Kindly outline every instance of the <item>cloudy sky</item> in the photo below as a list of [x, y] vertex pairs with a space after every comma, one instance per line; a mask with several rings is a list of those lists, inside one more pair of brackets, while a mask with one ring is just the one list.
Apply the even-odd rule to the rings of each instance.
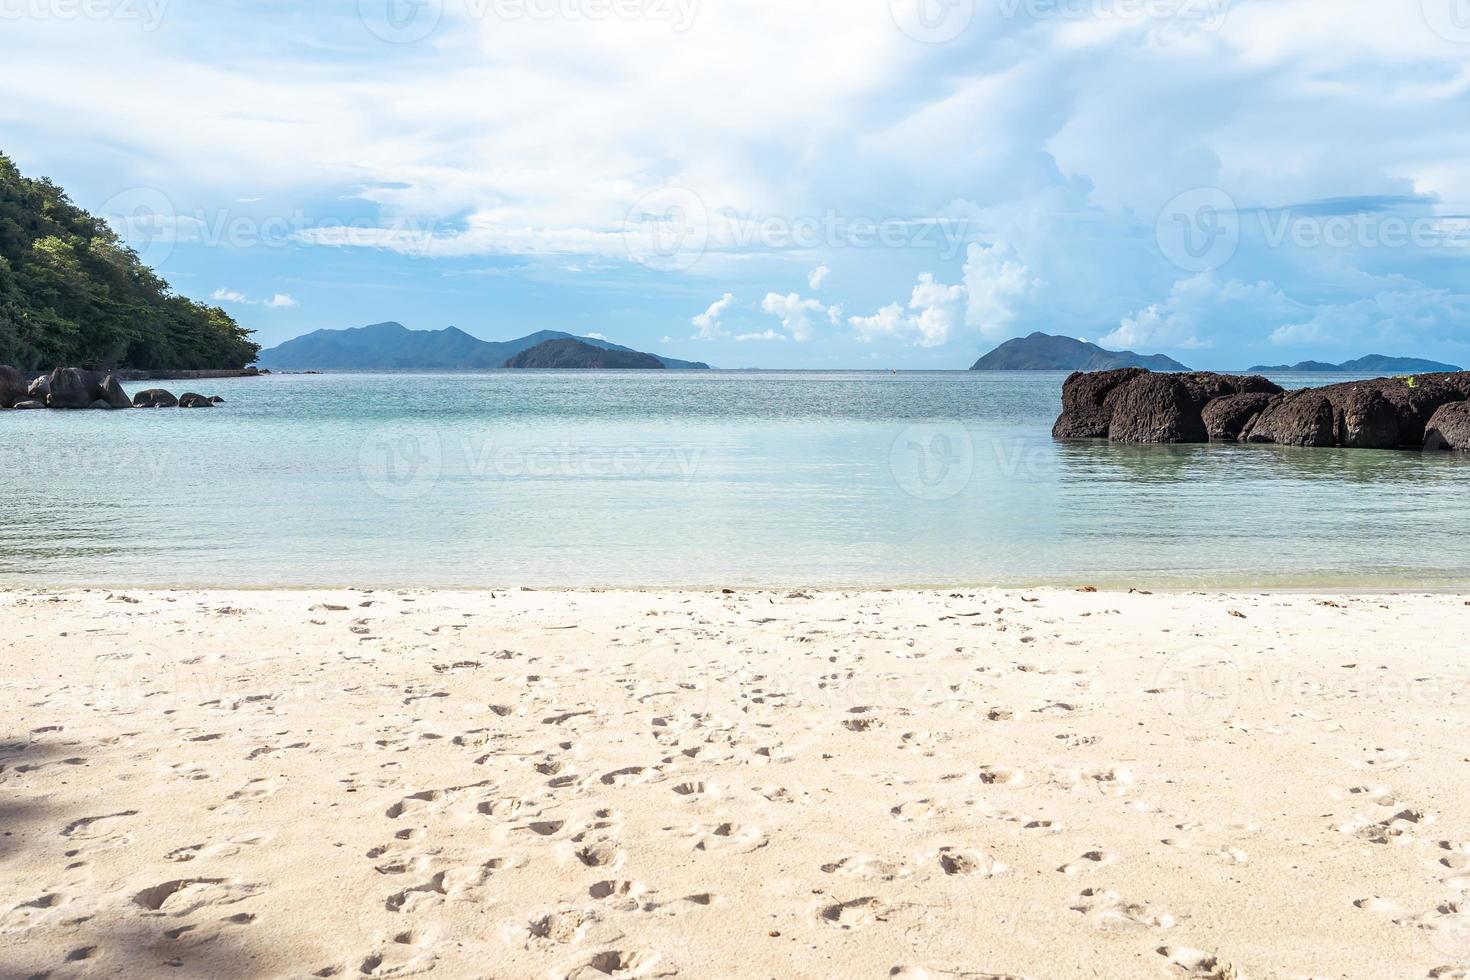
[[1198, 368], [1402, 352], [1470, 361], [1470, 0], [312, 0], [0, 0], [0, 146], [27, 174], [53, 177], [80, 205], [107, 215], [182, 293], [222, 305], [269, 345], [310, 330], [395, 319], [418, 329], [454, 325], [490, 340], [559, 328], [723, 366], [959, 368], [1008, 337], [1039, 330], [1175, 356]]

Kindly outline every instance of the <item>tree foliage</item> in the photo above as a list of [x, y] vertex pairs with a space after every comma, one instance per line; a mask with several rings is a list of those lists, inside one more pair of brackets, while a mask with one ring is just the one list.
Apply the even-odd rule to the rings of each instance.
[[124, 244], [106, 222], [73, 205], [62, 190], [49, 180], [24, 178], [7, 156], [0, 152], [0, 362], [25, 370], [43, 370], [61, 365], [173, 370], [241, 368], [253, 362], [260, 349], [249, 333], [223, 311], [176, 294]]

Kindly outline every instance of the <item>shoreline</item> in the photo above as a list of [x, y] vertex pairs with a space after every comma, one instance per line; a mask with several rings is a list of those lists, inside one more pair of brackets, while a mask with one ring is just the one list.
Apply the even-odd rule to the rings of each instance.
[[1455, 910], [1470, 882], [1470, 770], [1461, 744], [1470, 716], [1470, 654], [1443, 640], [1468, 615], [1462, 595], [1133, 593], [1038, 589], [926, 591], [157, 590], [0, 590], [0, 665], [12, 710], [0, 753], [8, 835], [1, 844], [0, 973], [239, 975], [483, 975], [486, 962], [505, 975], [566, 978], [706, 976], [1065, 977], [1454, 976], [1442, 967], [1470, 968], [1470, 922]]

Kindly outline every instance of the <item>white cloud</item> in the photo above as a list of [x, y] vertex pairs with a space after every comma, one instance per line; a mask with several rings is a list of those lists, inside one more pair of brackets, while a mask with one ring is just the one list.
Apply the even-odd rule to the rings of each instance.
[[1118, 327], [1099, 341], [1102, 346], [1135, 349], [1151, 353], [1155, 348], [1196, 349], [1214, 346], [1221, 340], [1253, 340], [1275, 325], [1300, 315], [1307, 307], [1288, 298], [1273, 282], [1244, 283], [1234, 280], [1222, 280], [1214, 273], [1207, 272], [1176, 282], [1165, 302], [1151, 304], [1124, 317]]
[[583, 335], [584, 337], [603, 341], [607, 341], [608, 338], [599, 332], [588, 332]]
[[966, 290], [962, 284], [948, 285], [938, 282], [932, 273], [925, 272], [920, 275], [911, 295], [907, 311], [897, 303], [889, 304], [870, 317], [854, 316], [848, 319], [862, 341], [869, 342], [881, 337], [891, 337], [910, 341], [920, 347], [936, 347], [947, 343], [957, 325], [961, 322]]
[[243, 305], [254, 305], [272, 309], [280, 309], [296, 307], [299, 302], [287, 294], [277, 293], [267, 300], [252, 300], [242, 291], [226, 288], [220, 288], [211, 293], [211, 298], [218, 302], [226, 302]]
[[992, 340], [1008, 339], [1012, 334], [1012, 327], [1017, 317], [1018, 305], [1042, 286], [1041, 281], [1031, 276], [1028, 268], [1008, 246], [970, 244], [964, 274], [964, 286], [967, 297], [966, 323], [978, 328], [982, 337]]
[[699, 329], [698, 339], [715, 339], [725, 336], [722, 326], [721, 319], [722, 315], [734, 302], [734, 295], [727, 292], [722, 297], [711, 304], [704, 313], [694, 316], [691, 321], [692, 325]]
[[825, 265], [821, 265], [811, 271], [808, 276], [809, 288], [815, 291], [820, 289], [830, 274], [830, 269]]
[[783, 295], [769, 292], [764, 299], [761, 308], [763, 312], [780, 318], [783, 327], [789, 332], [791, 339], [802, 342], [812, 339], [814, 329], [811, 316], [819, 313], [833, 322], [840, 316], [840, 308], [832, 307], [816, 299], [804, 298], [795, 293]]
[[789, 339], [786, 335], [779, 333], [774, 330], [768, 329], [764, 331], [747, 333], [736, 335], [733, 339], [739, 342], [760, 341], [785, 341]]

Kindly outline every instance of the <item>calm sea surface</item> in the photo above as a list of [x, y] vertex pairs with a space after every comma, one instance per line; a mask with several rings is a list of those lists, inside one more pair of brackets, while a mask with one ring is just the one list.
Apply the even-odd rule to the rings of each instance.
[[[637, 586], [1094, 584], [1148, 587], [1346, 585], [1446, 586], [1470, 584], [1470, 461], [1456, 455], [1221, 446], [1145, 447], [1054, 443], [1048, 433], [1059, 408], [1062, 374], [884, 373], [498, 373], [485, 374], [280, 376], [193, 384], [228, 401], [217, 410], [0, 414], [0, 584], [191, 585]], [[1278, 377], [1288, 387], [1343, 379], [1316, 375]]]

